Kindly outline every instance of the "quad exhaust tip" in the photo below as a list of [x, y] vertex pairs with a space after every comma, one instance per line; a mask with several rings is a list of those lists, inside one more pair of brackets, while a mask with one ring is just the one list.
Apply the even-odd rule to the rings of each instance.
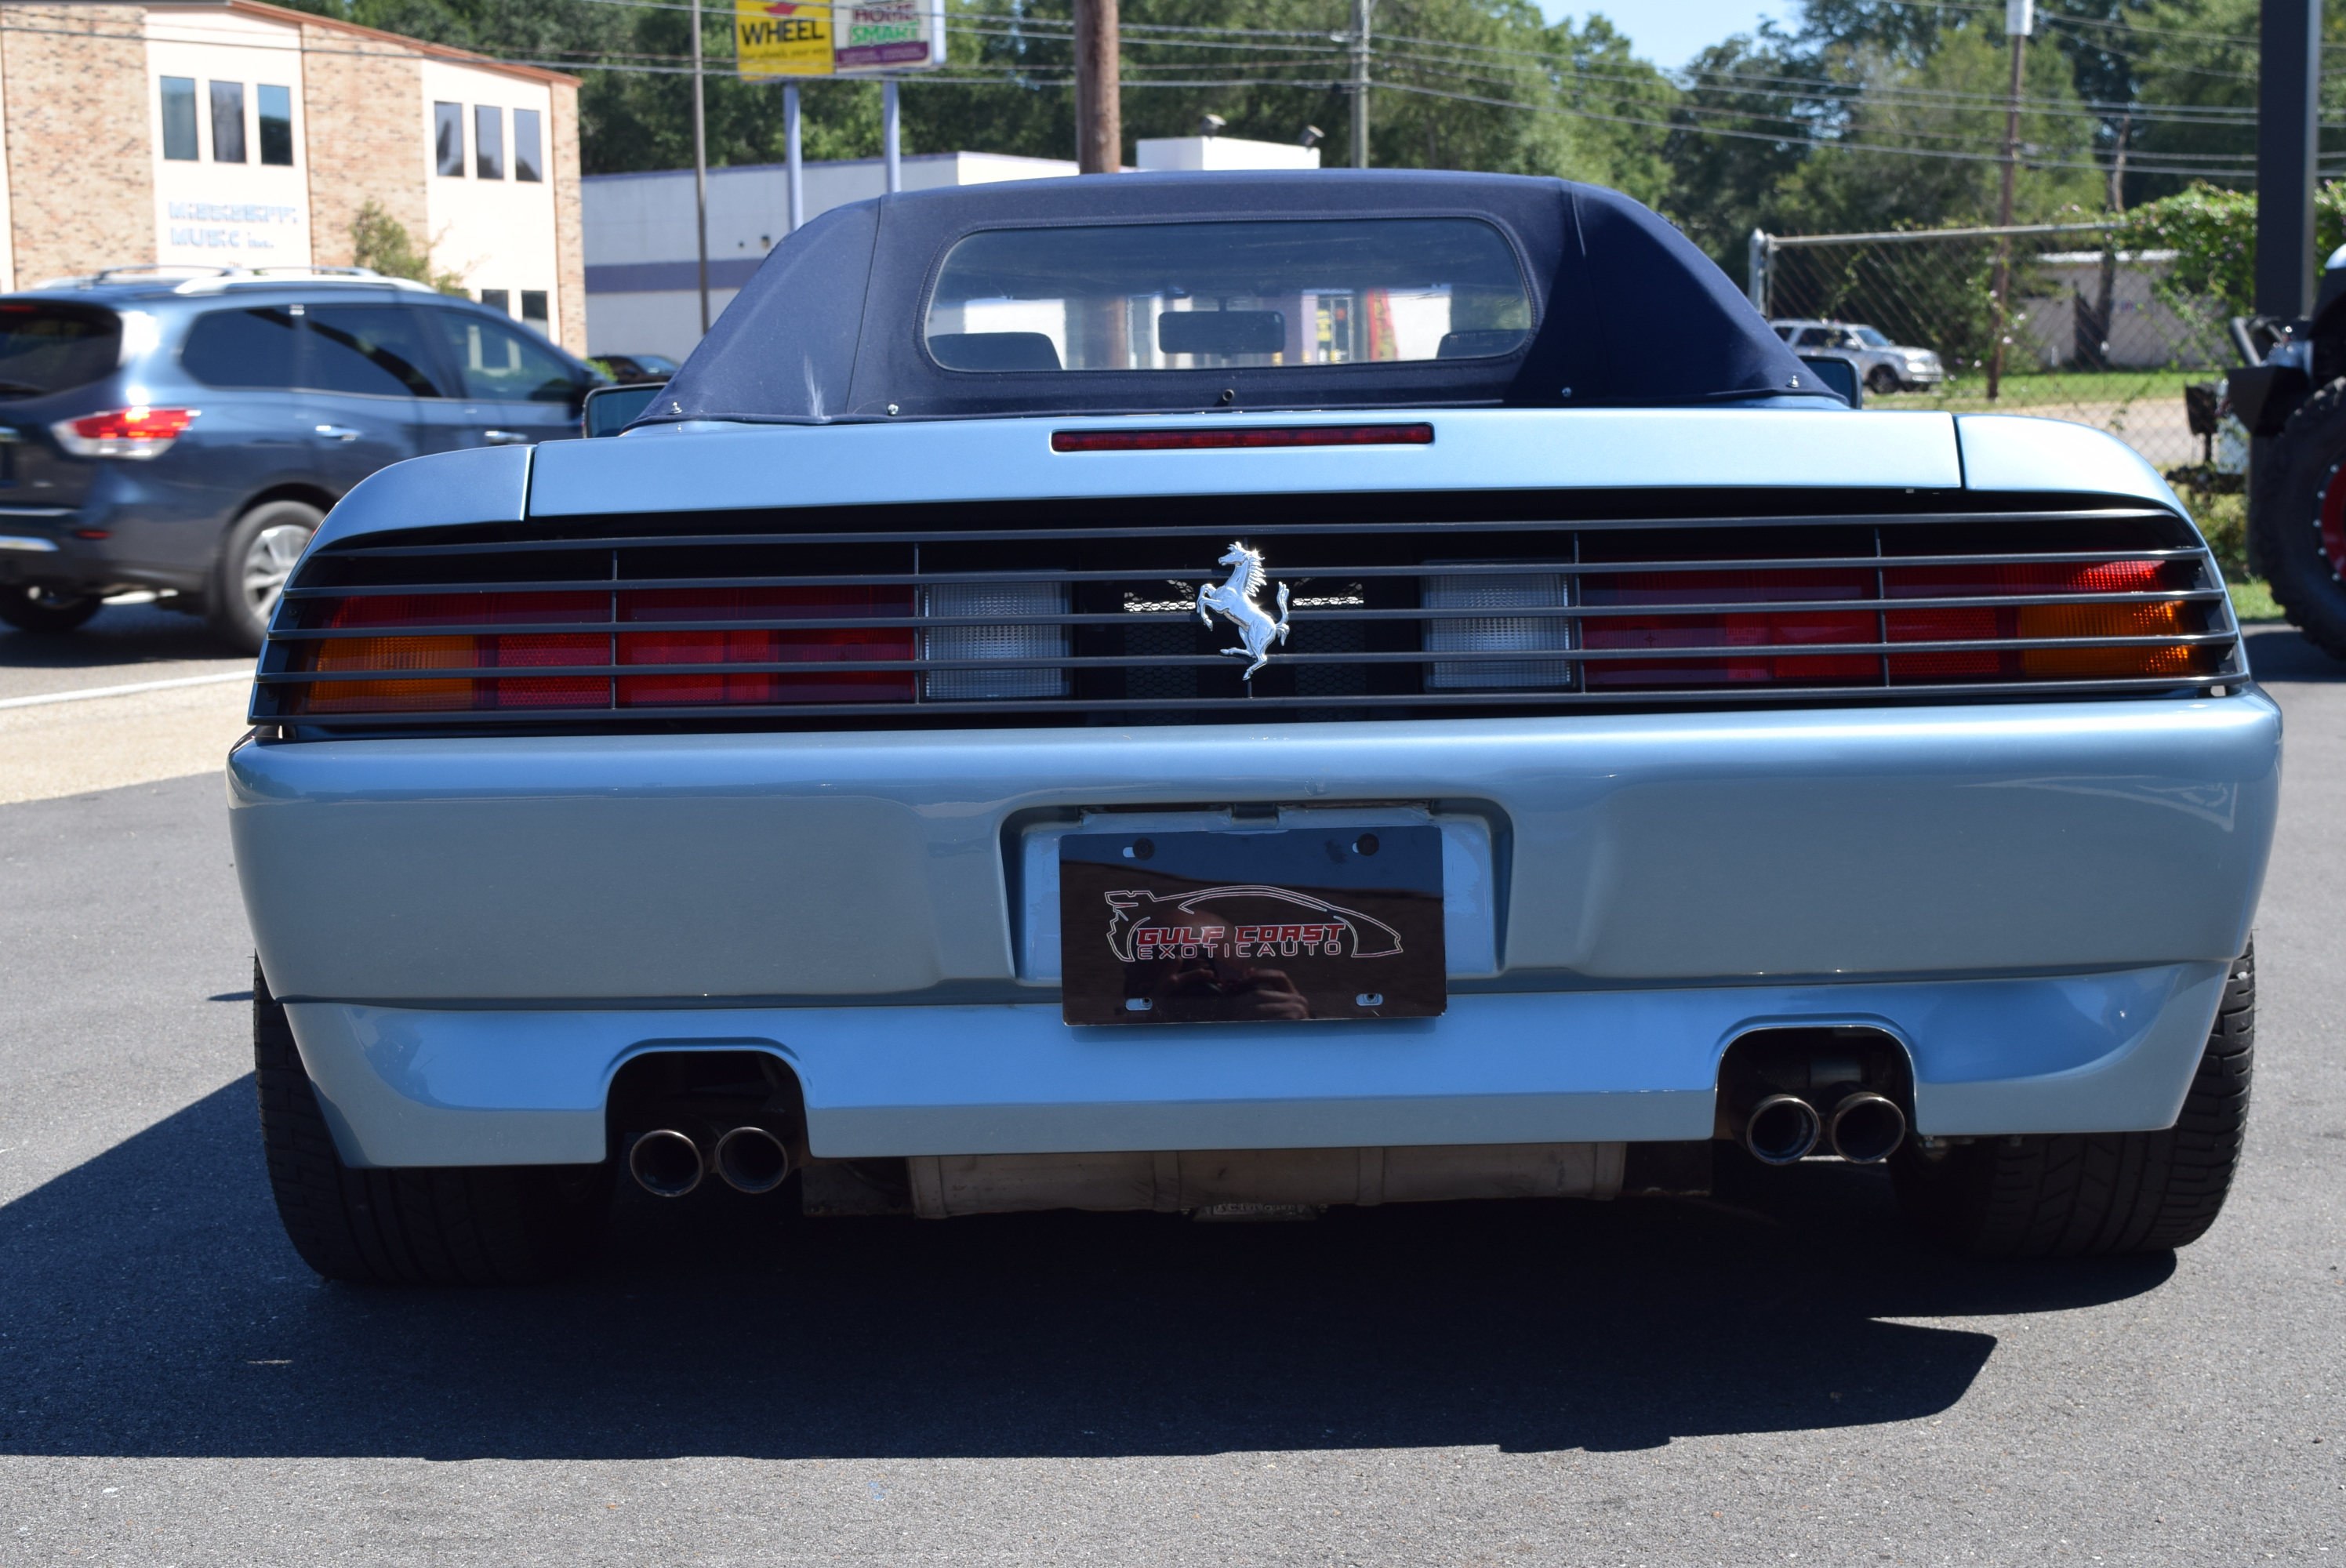
[[712, 1163], [719, 1177], [737, 1191], [751, 1195], [770, 1193], [781, 1186], [792, 1171], [788, 1147], [773, 1134], [761, 1126], [743, 1125], [727, 1132], [717, 1143]]
[[1767, 1165], [1780, 1166], [1797, 1163], [1814, 1150], [1824, 1129], [1816, 1108], [1797, 1095], [1779, 1094], [1768, 1096], [1755, 1105], [1745, 1122], [1742, 1138], [1744, 1147], [1755, 1158]]
[[682, 1197], [699, 1187], [705, 1173], [705, 1163], [698, 1145], [688, 1135], [671, 1129], [660, 1129], [647, 1133], [636, 1140], [627, 1155], [627, 1167], [635, 1181], [647, 1192], [661, 1197]]
[[1878, 1094], [1862, 1091], [1841, 1098], [1832, 1112], [1827, 1135], [1832, 1152], [1850, 1164], [1876, 1164], [1888, 1158], [1903, 1143], [1908, 1128], [1906, 1118], [1896, 1103]]

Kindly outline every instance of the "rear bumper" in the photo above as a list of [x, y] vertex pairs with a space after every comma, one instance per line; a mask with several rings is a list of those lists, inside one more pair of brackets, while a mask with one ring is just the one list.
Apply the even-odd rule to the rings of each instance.
[[786, 1060], [803, 1085], [811, 1151], [820, 1157], [1694, 1140], [1711, 1136], [1718, 1061], [1733, 1039], [1757, 1027], [1878, 1026], [1903, 1042], [1915, 1071], [1917, 1131], [1936, 1135], [2137, 1130], [2173, 1124], [2220, 999], [2226, 965], [2202, 962], [2059, 978], [1458, 996], [1441, 1020], [1318, 1024], [1066, 1028], [1054, 1005], [593, 1011], [447, 1012], [315, 1003], [291, 1005], [292, 1026], [347, 1164], [386, 1166], [597, 1162], [606, 1156], [605, 1097], [619, 1066], [644, 1052], [703, 1049], [766, 1050]]
[[[230, 758], [231, 836], [259, 952], [353, 1161], [383, 1165], [558, 1162], [602, 1157], [604, 1095], [617, 1066], [640, 1051], [743, 1044], [784, 1057], [803, 1081], [816, 1153], [853, 1156], [1676, 1140], [1708, 1136], [1719, 1055], [1750, 1028], [1839, 1023], [1886, 1029], [1912, 1058], [1920, 1130], [1940, 1135], [2145, 1129], [2171, 1123], [2256, 906], [2279, 799], [2280, 713], [2254, 691], [2224, 698], [1413, 723], [920, 733], [423, 738], [242, 745]], [[1451, 1011], [1434, 1022], [1076, 1029], [1059, 1022], [1053, 832], [1106, 808], [1128, 825], [1236, 800], [1300, 811], [1413, 811], [1444, 827]]]

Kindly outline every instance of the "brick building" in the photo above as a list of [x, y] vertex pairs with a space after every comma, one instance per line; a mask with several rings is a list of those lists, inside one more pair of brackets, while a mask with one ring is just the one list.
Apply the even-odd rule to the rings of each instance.
[[372, 199], [432, 250], [434, 269], [461, 274], [467, 290], [582, 352], [586, 340], [576, 79], [250, 0], [140, 5], [0, 4], [0, 290], [128, 264], [350, 265], [354, 217]]

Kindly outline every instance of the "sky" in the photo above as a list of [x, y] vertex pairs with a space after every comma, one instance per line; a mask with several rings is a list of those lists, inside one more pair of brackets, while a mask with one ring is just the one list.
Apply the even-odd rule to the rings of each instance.
[[1763, 15], [1786, 24], [1797, 22], [1800, 8], [1798, 0], [1545, 0], [1544, 8], [1552, 22], [1568, 15], [1578, 20], [1593, 11], [1601, 13], [1632, 41], [1635, 53], [1667, 69], [1687, 64], [1700, 49], [1739, 32], [1754, 31]]

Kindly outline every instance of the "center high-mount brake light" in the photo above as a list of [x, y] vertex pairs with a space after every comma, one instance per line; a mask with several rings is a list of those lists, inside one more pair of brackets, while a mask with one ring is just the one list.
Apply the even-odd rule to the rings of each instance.
[[1423, 445], [1433, 443], [1433, 428], [1425, 423], [1406, 424], [1198, 429], [1091, 430], [1057, 431], [1052, 435], [1052, 450], [1059, 452], [1211, 450], [1383, 445]]
[[50, 429], [66, 453], [83, 457], [109, 457], [148, 460], [163, 454], [195, 420], [199, 411], [182, 408], [138, 406], [56, 423]]

